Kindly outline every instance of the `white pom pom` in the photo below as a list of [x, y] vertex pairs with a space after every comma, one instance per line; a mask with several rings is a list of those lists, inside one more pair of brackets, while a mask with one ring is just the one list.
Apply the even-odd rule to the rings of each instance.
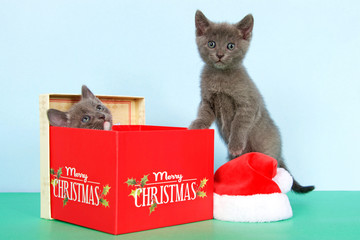
[[281, 192], [285, 193], [290, 191], [293, 184], [293, 179], [289, 172], [282, 168], [278, 168], [277, 170], [277, 174], [276, 175], [272, 180], [276, 182], [279, 187], [281, 191]]

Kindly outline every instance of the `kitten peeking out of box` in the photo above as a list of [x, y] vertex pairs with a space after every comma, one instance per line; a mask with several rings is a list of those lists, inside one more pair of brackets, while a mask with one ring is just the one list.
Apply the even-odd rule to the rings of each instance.
[[112, 130], [112, 116], [110, 111], [84, 84], [82, 87], [82, 93], [81, 100], [73, 105], [67, 112], [63, 112], [55, 109], [48, 109], [47, 114], [50, 124], [50, 125], [62, 127], [81, 128], [103, 130]]

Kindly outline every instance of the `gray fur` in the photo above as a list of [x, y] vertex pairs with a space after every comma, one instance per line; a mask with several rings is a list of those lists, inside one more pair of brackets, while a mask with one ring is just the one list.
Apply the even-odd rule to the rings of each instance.
[[[201, 11], [197, 11], [195, 16], [196, 34], [196, 41], [200, 55], [205, 63], [201, 76], [201, 102], [198, 111], [198, 116], [191, 124], [189, 129], [200, 129], [209, 128], [211, 124], [215, 121], [221, 135], [228, 147], [230, 159], [232, 159], [248, 152], [260, 152], [277, 159], [280, 167], [286, 168], [281, 152], [281, 139], [279, 131], [266, 108], [263, 98], [255, 84], [251, 79], [242, 63], [249, 47], [252, 36], [252, 32], [254, 21], [253, 16], [249, 14], [238, 23], [234, 24], [222, 23], [214, 23], [208, 20]], [[307, 192], [313, 190], [313, 186], [307, 187], [303, 187], [294, 181], [293, 190], [297, 192]], [[228, 48], [229, 43], [234, 45], [234, 49]], [[215, 42], [215, 47], [209, 45], [209, 42]]]
[[[110, 130], [112, 126], [112, 116], [110, 110], [89, 90], [84, 84], [82, 87], [82, 96], [80, 101], [72, 106], [67, 112], [63, 112], [55, 109], [48, 109], [47, 113], [50, 125], [54, 126], [91, 129], [104, 130], [104, 125], [105, 121], [110, 123]], [[85, 122], [83, 119], [85, 117], [89, 117], [89, 120]]]

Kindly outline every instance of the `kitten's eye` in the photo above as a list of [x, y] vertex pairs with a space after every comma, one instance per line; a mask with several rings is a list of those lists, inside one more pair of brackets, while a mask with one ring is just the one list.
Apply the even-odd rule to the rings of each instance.
[[90, 116], [86, 115], [84, 116], [83, 117], [81, 121], [84, 123], [86, 123], [91, 119]]
[[96, 108], [98, 111], [102, 111], [104, 109], [103, 106], [99, 105], [98, 104]]
[[227, 46], [227, 47], [229, 50], [233, 50], [235, 48], [235, 44], [231, 43], [230, 42]]
[[208, 43], [208, 47], [211, 48], [215, 48], [216, 44], [215, 41], [209, 41]]

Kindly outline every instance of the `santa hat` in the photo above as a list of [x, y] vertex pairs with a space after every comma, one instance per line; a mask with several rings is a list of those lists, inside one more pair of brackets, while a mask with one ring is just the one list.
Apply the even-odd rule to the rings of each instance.
[[271, 157], [261, 153], [252, 152], [241, 156], [228, 162], [220, 167], [216, 172], [214, 178], [214, 218], [220, 220], [226, 221], [247, 222], [266, 222], [283, 220], [292, 217], [292, 209], [288, 198], [285, 193], [291, 190], [293, 182], [291, 175], [284, 168], [277, 168], [277, 161]]

